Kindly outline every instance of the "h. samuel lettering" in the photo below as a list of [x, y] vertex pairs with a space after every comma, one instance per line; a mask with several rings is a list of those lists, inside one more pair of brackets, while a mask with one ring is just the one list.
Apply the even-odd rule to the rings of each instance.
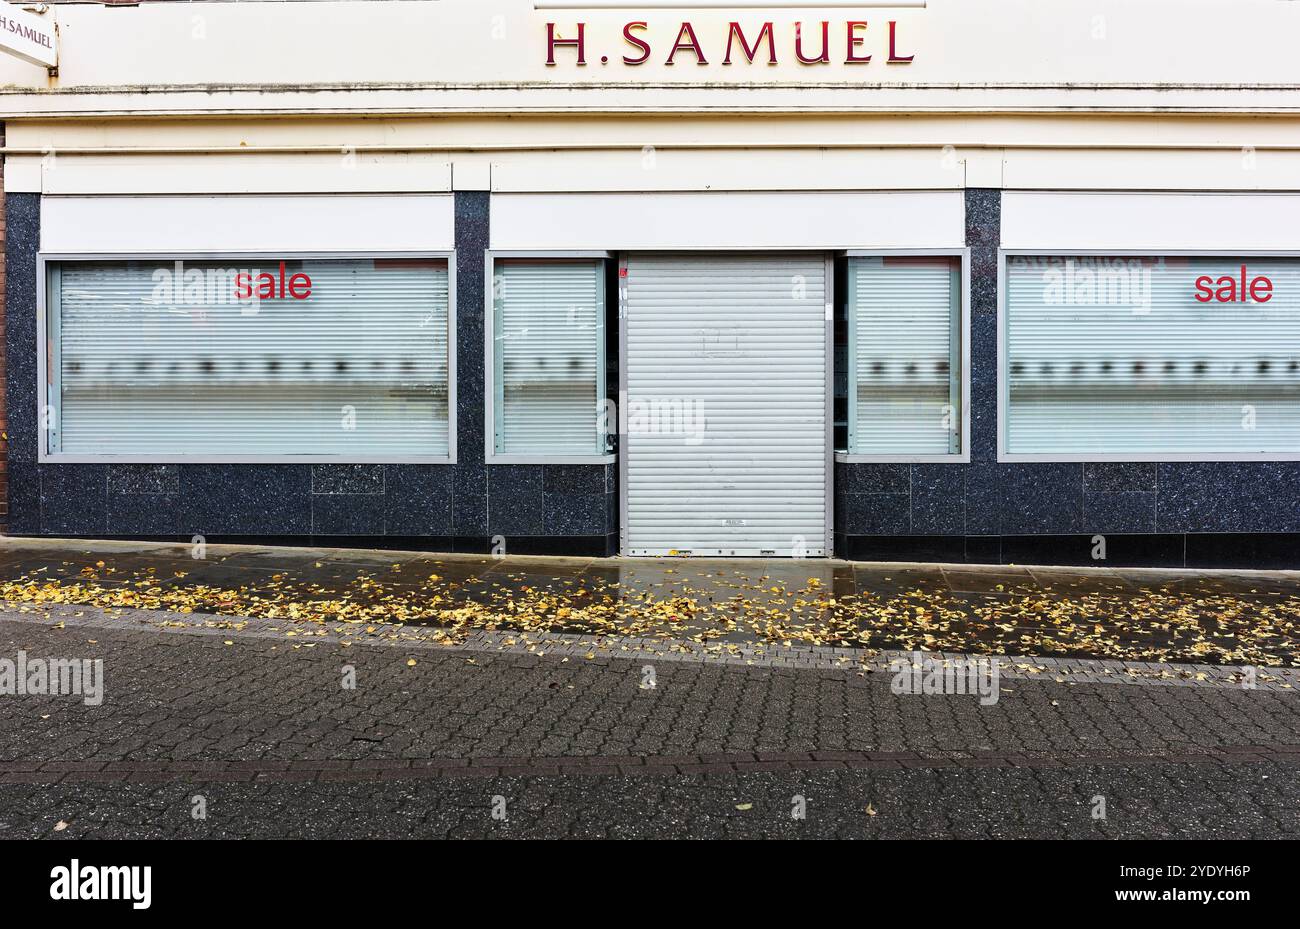
[[[621, 59], [623, 65], [638, 66], [650, 62], [656, 55], [656, 48], [668, 48], [662, 64], [693, 63], [703, 67], [717, 61], [726, 66], [741, 63], [775, 65], [781, 64], [781, 56], [792, 54], [799, 64], [808, 66], [840, 62], [846, 65], [867, 65], [873, 60], [873, 54], [867, 50], [877, 35], [883, 52], [887, 46], [889, 64], [909, 64], [916, 55], [899, 53], [902, 47], [898, 22], [891, 20], [880, 26], [861, 19], [836, 24], [826, 21], [808, 24], [796, 21], [788, 34], [779, 35], [774, 22], [769, 21], [748, 29], [738, 22], [729, 23], [725, 35], [711, 36], [687, 20], [674, 31], [655, 37], [647, 20], [630, 22], [622, 27], [621, 36], [625, 45]], [[559, 28], [556, 23], [547, 23], [547, 65], [556, 66], [558, 49], [571, 49], [576, 65], [587, 66], [589, 53], [587, 23], [581, 21], [570, 28]], [[611, 60], [607, 53], [598, 58], [600, 65], [608, 65]], [[667, 46], [667, 36], [676, 34], [671, 46]]]
[[0, 31], [11, 33], [46, 48], [53, 49], [52, 38], [50, 34], [42, 32], [32, 27], [18, 22], [0, 14]]

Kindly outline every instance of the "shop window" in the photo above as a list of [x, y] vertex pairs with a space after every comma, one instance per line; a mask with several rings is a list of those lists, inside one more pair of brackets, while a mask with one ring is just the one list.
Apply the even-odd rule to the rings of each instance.
[[1007, 257], [1003, 363], [1004, 455], [1046, 457], [1061, 460], [1289, 456], [1300, 452], [1300, 261], [1286, 258], [1067, 256]]
[[63, 261], [47, 263], [48, 406], [41, 412], [48, 453], [73, 458], [113, 458], [144, 461], [339, 460], [344, 461], [447, 460], [450, 454], [449, 279], [447, 259], [290, 260], [234, 258], [223, 261]]
[[945, 256], [849, 257], [847, 268], [847, 454], [882, 459], [943, 459], [963, 455], [962, 276], [960, 258]]
[[499, 258], [494, 261], [492, 388], [492, 424], [494, 456], [497, 460], [603, 457], [606, 441], [603, 402], [605, 395], [605, 263], [602, 259]]

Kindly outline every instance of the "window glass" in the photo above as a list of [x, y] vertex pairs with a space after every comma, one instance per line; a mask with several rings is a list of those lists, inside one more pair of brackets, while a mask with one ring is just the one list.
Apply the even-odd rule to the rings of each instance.
[[159, 262], [64, 262], [49, 268], [49, 450], [68, 454], [202, 459], [250, 456], [437, 457], [448, 454], [448, 270], [444, 259], [391, 259], [278, 261], [251, 258], [223, 263]]
[[599, 260], [503, 259], [494, 263], [494, 431], [495, 451], [504, 455], [603, 455], [605, 438], [600, 429], [600, 405], [604, 395], [604, 327], [605, 297], [604, 262]]
[[848, 451], [852, 454], [891, 456], [949, 455], [961, 453], [961, 284], [959, 259], [944, 257], [871, 257], [849, 259], [848, 273], [849, 409]]
[[1083, 456], [1300, 452], [1300, 262], [1291, 259], [1172, 257], [1013, 257], [1008, 258], [1005, 337], [1008, 453]]

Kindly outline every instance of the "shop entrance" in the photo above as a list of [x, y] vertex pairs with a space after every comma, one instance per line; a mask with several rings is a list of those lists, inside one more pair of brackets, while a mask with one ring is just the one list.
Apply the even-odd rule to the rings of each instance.
[[832, 263], [825, 254], [631, 254], [626, 256], [620, 266], [624, 439], [621, 455], [624, 555], [823, 556], [830, 552], [830, 371]]

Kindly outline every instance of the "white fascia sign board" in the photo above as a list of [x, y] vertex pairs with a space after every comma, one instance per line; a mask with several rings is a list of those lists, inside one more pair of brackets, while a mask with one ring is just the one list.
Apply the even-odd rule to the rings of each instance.
[[58, 59], [56, 29], [53, 13], [41, 17], [10, 3], [0, 3], [0, 49], [23, 60], [49, 68], [56, 68]]
[[441, 252], [454, 250], [454, 200], [450, 194], [410, 195], [291, 195], [137, 196], [43, 196], [41, 206], [40, 238], [42, 252], [66, 254], [152, 254], [161, 255], [251, 253]]
[[534, 249], [678, 251], [687, 250], [771, 250], [965, 247], [965, 204], [961, 191], [693, 191], [689, 192], [541, 193], [497, 193], [492, 196], [491, 248], [501, 250], [530, 250]]

